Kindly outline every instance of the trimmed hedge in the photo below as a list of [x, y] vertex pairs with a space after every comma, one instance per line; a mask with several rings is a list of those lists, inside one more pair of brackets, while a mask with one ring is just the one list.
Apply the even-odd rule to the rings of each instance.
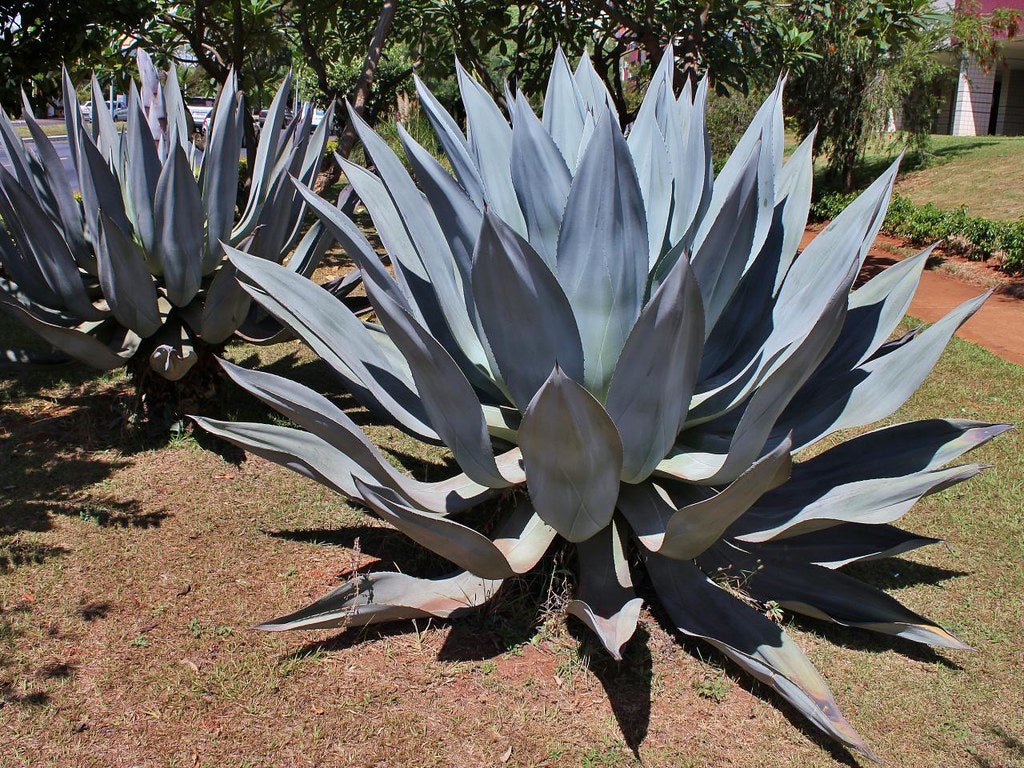
[[[883, 233], [903, 238], [915, 245], [927, 245], [945, 239], [945, 248], [973, 260], [981, 261], [995, 257], [1004, 271], [1011, 272], [1024, 272], [1024, 218], [1013, 221], [998, 221], [968, 215], [964, 207], [954, 211], [942, 210], [932, 204], [916, 205], [905, 196], [894, 194], [882, 228]], [[817, 222], [833, 218], [855, 198], [856, 194], [828, 193], [812, 205], [811, 218]]]

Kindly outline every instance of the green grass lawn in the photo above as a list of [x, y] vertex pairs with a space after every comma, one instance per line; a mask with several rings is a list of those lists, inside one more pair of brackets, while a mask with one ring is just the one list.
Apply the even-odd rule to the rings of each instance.
[[[128, 389], [125, 376], [69, 367], [19, 376], [0, 372], [0, 740], [4, 766], [398, 766], [502, 765], [506, 766], [825, 767], [859, 764], [802, 722], [775, 697], [699, 643], [679, 644], [650, 612], [620, 665], [608, 660], [587, 633], [562, 618], [556, 601], [541, 605], [565, 570], [558, 562], [510, 591], [496, 609], [450, 624], [430, 622], [343, 633], [261, 634], [247, 628], [322, 595], [352, 569], [373, 563], [436, 574], [446, 568], [318, 484], [200, 434], [155, 444], [121, 430]], [[823, 672], [848, 716], [889, 767], [1014, 766], [1024, 765], [1024, 683], [1020, 640], [1024, 635], [1024, 432], [1012, 430], [965, 459], [995, 465], [975, 479], [927, 498], [904, 517], [904, 527], [948, 542], [857, 569], [860, 576], [959, 634], [976, 652], [948, 652], [805, 619], [786, 618], [787, 626]], [[956, 339], [919, 393], [889, 421], [941, 417], [1020, 422], [1024, 369]], [[346, 399], [324, 365], [296, 342], [265, 349], [234, 345], [228, 356], [249, 366], [262, 365], [338, 398], [398, 463], [421, 477], [437, 477], [450, 460], [445, 451], [408, 440], [392, 427], [376, 425]], [[272, 417], [251, 398], [229, 387], [210, 415], [264, 421]], [[3, 320], [0, 329], [8, 343], [29, 343]]]
[[[46, 123], [41, 125], [44, 134], [48, 136], [64, 136], [67, 132], [66, 126], [63, 121], [58, 123]], [[27, 126], [23, 124], [19, 124], [14, 126], [17, 135], [22, 138], [30, 138], [31, 134]]]
[[[1024, 216], [1024, 137], [996, 136], [961, 137], [934, 135], [930, 149], [930, 156], [919, 159], [909, 155], [905, 160], [895, 189], [918, 204], [931, 203], [942, 209], [953, 210], [966, 205], [969, 214], [999, 220], [1014, 220]], [[898, 150], [890, 146], [869, 148], [857, 177], [859, 186], [865, 186], [878, 176], [896, 157]]]

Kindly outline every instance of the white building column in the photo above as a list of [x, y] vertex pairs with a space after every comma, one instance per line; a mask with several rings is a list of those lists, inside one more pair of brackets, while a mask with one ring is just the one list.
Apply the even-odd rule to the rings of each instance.
[[973, 57], [965, 57], [961, 63], [952, 124], [952, 135], [965, 136], [987, 135], [993, 98], [995, 74], [992, 70], [986, 72]]

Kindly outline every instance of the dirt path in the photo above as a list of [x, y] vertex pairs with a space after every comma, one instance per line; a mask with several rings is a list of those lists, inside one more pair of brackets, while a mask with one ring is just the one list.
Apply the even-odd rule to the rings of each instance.
[[[984, 347], [1005, 360], [1024, 366], [1024, 300], [998, 293], [989, 298], [984, 305], [957, 333], [959, 337]], [[939, 270], [926, 269], [909, 310], [910, 315], [930, 323], [936, 321], [960, 304], [981, 294], [985, 288]], [[879, 248], [876, 244], [869, 253], [865, 269], [872, 274], [895, 263], [899, 258], [892, 250]], [[805, 246], [816, 232], [808, 230], [805, 234], [801, 247]], [[895, 242], [892, 238], [884, 238], [888, 243]]]

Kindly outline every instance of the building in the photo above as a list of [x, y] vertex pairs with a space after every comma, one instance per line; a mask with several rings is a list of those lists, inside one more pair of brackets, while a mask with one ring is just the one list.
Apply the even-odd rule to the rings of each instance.
[[[939, 132], [962, 136], [989, 135], [1024, 135], [1024, 36], [1004, 41], [1001, 59], [987, 70], [971, 57], [965, 55], [961, 58], [957, 82], [938, 118], [937, 127]], [[997, 8], [1015, 8], [1024, 11], [1024, 0], [980, 0], [981, 12], [988, 13]], [[948, 7], [950, 2], [939, 3]]]

